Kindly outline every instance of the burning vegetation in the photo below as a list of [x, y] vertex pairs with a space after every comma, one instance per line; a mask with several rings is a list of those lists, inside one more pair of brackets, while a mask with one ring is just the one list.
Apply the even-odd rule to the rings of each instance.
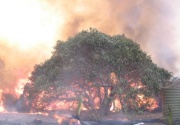
[[24, 92], [21, 97], [24, 101], [25, 105], [36, 111], [55, 110], [66, 109], [74, 111], [79, 115], [81, 110], [86, 110], [91, 113], [90, 117], [94, 119], [108, 114], [109, 111], [118, 111], [122, 110], [125, 112], [137, 112], [147, 110], [152, 111], [158, 107], [157, 101], [155, 97], [158, 97], [160, 88], [166, 81], [170, 79], [171, 75], [167, 70], [160, 68], [155, 64], [152, 61], [149, 56], [140, 49], [139, 45], [122, 35], [110, 36], [100, 32], [95, 29], [90, 29], [90, 31], [83, 31], [77, 34], [72, 38], [70, 38], [66, 41], [57, 41], [51, 58], [40, 64], [35, 66], [28, 83], [24, 86]]
[[[77, 34], [76, 33], [91, 26], [111, 35], [124, 33], [129, 37], [141, 44], [142, 48], [152, 55], [154, 61], [159, 65], [177, 73], [179, 68], [178, 61], [179, 52], [176, 51], [179, 44], [174, 36], [177, 32], [175, 23], [169, 21], [174, 19], [173, 9], [169, 6], [173, 2], [161, 1], [129, 1], [125, 0], [121, 1], [101, 1], [93, 2], [88, 0], [85, 2], [77, 0], [73, 2], [55, 0], [53, 1], [48, 0], [44, 1], [26, 1], [18, 0], [14, 2], [0, 1], [0, 60], [0, 112], [12, 112], [16, 111], [23, 112], [36, 112], [60, 110], [67, 110], [75, 111], [79, 115], [81, 109], [90, 112], [90, 118], [95, 119], [103, 115], [107, 115], [109, 111], [114, 112], [122, 110], [125, 112], [140, 112], [145, 110], [152, 111], [156, 110], [159, 106], [157, 99], [159, 96], [159, 89], [171, 76], [170, 72], [154, 64], [149, 56], [140, 49], [139, 45], [134, 42], [123, 35], [110, 36], [93, 29], [89, 31], [83, 31]], [[50, 50], [56, 39], [65, 39], [75, 34], [74, 38], [70, 38], [66, 41], [57, 41], [51, 57]], [[57, 115], [53, 116], [60, 121], [61, 117]], [[173, 45], [168, 41], [176, 41]], [[162, 50], [156, 45], [161, 45]], [[27, 74], [32, 71], [32, 76]], [[163, 51], [165, 47], [167, 51]], [[34, 64], [38, 64], [33, 68]], [[43, 63], [39, 64], [42, 60]], [[28, 75], [29, 79], [26, 79]]]

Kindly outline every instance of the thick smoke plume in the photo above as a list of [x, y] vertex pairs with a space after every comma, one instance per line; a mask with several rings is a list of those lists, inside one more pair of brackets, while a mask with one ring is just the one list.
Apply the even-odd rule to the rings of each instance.
[[50, 54], [53, 46], [58, 39], [64, 40], [82, 30], [88, 29], [91, 27], [112, 35], [123, 34], [141, 45], [142, 49], [150, 55], [155, 63], [162, 67], [174, 72], [175, 75], [179, 75], [180, 69], [177, 64], [180, 62], [180, 52], [178, 52], [178, 47], [180, 47], [178, 35], [180, 31], [180, 26], [178, 26], [179, 18], [179, 14], [178, 16], [180, 2], [177, 0], [170, 2], [167, 0], [138, 0], [134, 1], [130, 0], [101, 0], [97, 1], [87, 0], [45, 0], [43, 1], [39, 0], [35, 1], [25, 0], [7, 0], [5, 1], [0, 1], [0, 55], [0, 89], [5, 93], [16, 93], [17, 86], [20, 79], [27, 78], [28, 74], [32, 71], [34, 65], [50, 57]]
[[63, 12], [63, 15], [58, 15], [65, 20], [63, 26], [60, 30], [60, 38], [66, 38], [72, 36], [76, 33], [84, 29], [88, 29], [90, 27], [96, 28], [106, 33], [114, 35], [117, 34], [124, 34], [140, 44], [143, 50], [149, 54], [152, 58], [154, 62], [160, 66], [169, 70], [175, 74], [175, 75], [179, 75], [180, 66], [179, 68], [178, 65], [180, 54], [177, 48], [180, 47], [178, 43], [178, 31], [176, 31], [180, 26], [177, 26], [177, 20], [180, 16], [176, 14], [180, 11], [177, 9], [180, 2], [177, 0], [170, 2], [167, 0], [153, 0], [149, 1], [145, 0], [138, 0], [134, 1], [130, 0], [111, 0], [95, 1], [97, 2], [92, 1], [74, 0], [73, 2], [65, 1], [59, 1], [57, 0], [53, 1], [49, 0], [47, 3], [51, 6], [54, 11], [58, 13]]

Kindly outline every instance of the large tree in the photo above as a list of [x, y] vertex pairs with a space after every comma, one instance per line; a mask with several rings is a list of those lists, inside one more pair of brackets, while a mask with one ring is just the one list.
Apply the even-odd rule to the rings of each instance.
[[131, 40], [122, 35], [109, 36], [94, 29], [90, 29], [90, 31], [82, 31], [66, 41], [57, 41], [51, 58], [40, 64], [36, 65], [30, 79], [31, 82], [27, 84], [24, 89], [24, 96], [34, 108], [43, 110], [49, 106], [50, 102], [61, 101], [66, 102], [67, 104], [71, 103], [74, 108], [77, 108], [78, 101], [82, 98], [83, 107], [87, 108], [90, 111], [98, 111], [99, 115], [106, 115], [113, 101], [118, 99], [120, 102], [124, 111], [135, 111], [147, 109], [150, 104], [146, 103], [139, 104], [140, 100], [137, 95], [143, 95], [143, 99], [159, 95], [160, 88], [171, 76], [170, 72], [157, 66], [146, 53], [141, 50], [139, 45]]

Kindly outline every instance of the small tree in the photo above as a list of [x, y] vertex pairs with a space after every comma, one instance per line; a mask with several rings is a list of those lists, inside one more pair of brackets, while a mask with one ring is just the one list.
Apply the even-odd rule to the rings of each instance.
[[70, 38], [66, 41], [57, 41], [51, 58], [47, 60], [43, 63], [35, 66], [34, 70], [30, 78], [31, 82], [26, 85], [24, 89], [24, 96], [31, 103], [34, 108], [42, 110], [48, 106], [51, 101], [60, 101], [75, 102], [79, 100], [79, 97], [83, 98], [83, 106], [90, 111], [99, 110], [99, 115], [106, 115], [108, 112], [112, 103], [115, 99], [119, 99], [122, 105], [122, 109], [125, 111], [138, 111], [147, 108], [148, 104], [139, 105], [138, 102], [137, 95], [143, 94], [146, 97], [152, 97], [159, 94], [160, 87], [171, 77], [171, 73], [153, 63], [149, 56], [140, 49], [139, 45], [122, 35], [110, 36], [100, 32], [95, 29], [90, 29], [90, 31], [83, 31], [79, 33], [72, 38]]

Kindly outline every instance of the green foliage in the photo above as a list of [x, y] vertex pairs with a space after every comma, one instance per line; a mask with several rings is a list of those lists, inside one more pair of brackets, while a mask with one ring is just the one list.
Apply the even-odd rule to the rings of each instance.
[[168, 104], [168, 114], [167, 115], [168, 125], [174, 125], [173, 122], [172, 112], [170, 106]]
[[[159, 94], [160, 87], [171, 77], [171, 73], [164, 69], [159, 67], [155, 64], [154, 64], [149, 56], [141, 50], [139, 45], [131, 40], [121, 35], [111, 36], [105, 34], [100, 32], [95, 29], [90, 29], [90, 31], [83, 31], [77, 34], [73, 37], [64, 42], [59, 40], [54, 47], [54, 50], [51, 58], [47, 60], [43, 63], [35, 66], [34, 70], [30, 79], [32, 83], [25, 86], [25, 92], [30, 94], [25, 95], [27, 99], [32, 100], [33, 106], [37, 109], [42, 109], [48, 106], [48, 102], [56, 100], [65, 100], [69, 101], [76, 100], [82, 95], [84, 99], [82, 104], [89, 110], [99, 109], [106, 110], [109, 105], [113, 100], [118, 98], [123, 106], [123, 111], [138, 111], [144, 108], [145, 109], [146, 105], [139, 107], [137, 105], [137, 94], [143, 94], [147, 97], [152, 97], [156, 94]], [[131, 86], [132, 83], [142, 83], [145, 87], [137, 89]], [[43, 97], [41, 97], [38, 101], [37, 98], [38, 96], [43, 93]], [[96, 104], [94, 100], [98, 98], [99, 102]], [[111, 88], [110, 95], [107, 90]], [[114, 74], [114, 78], [112, 78], [111, 74]], [[37, 108], [39, 104], [41, 108]]]

